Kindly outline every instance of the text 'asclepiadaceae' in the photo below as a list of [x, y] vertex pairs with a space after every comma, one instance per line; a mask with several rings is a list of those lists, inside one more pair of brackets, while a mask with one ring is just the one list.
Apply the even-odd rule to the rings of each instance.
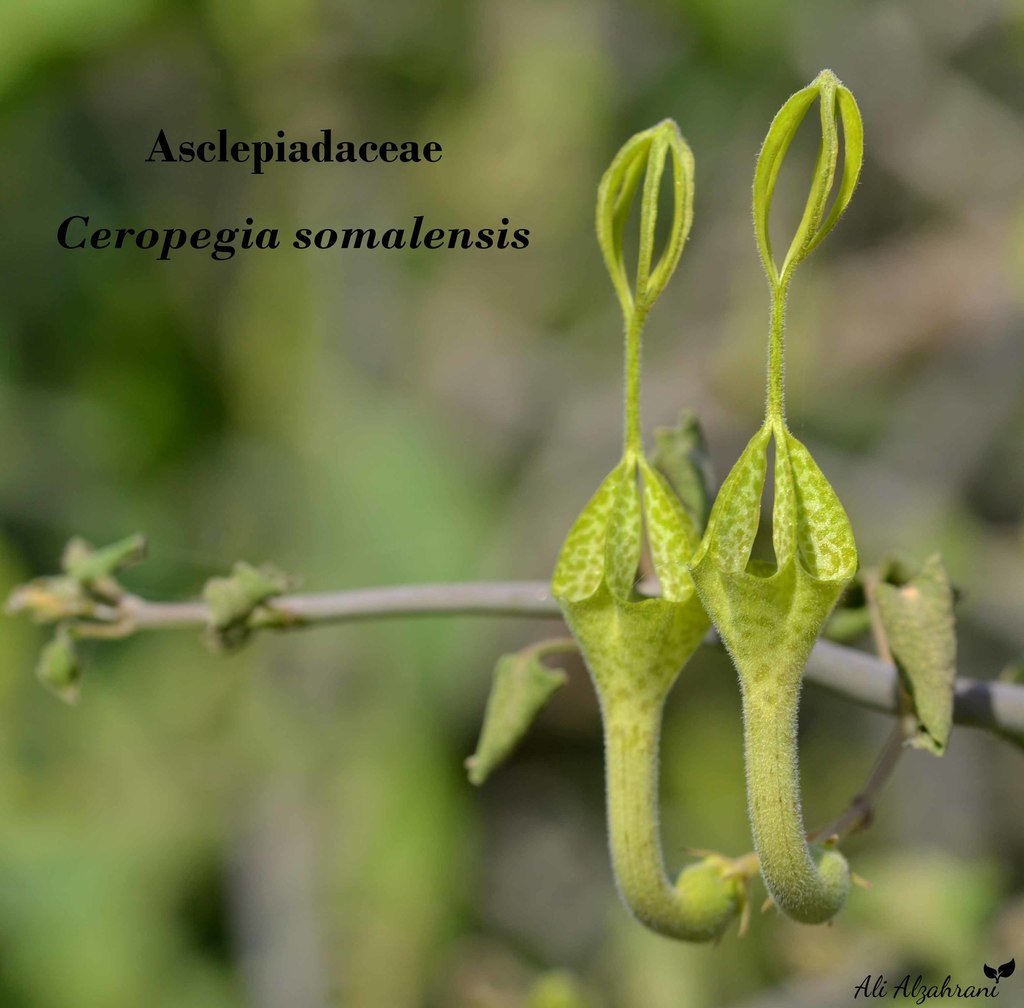
[[[796, 741], [798, 704], [803, 670], [815, 641], [835, 603], [857, 570], [857, 551], [848, 518], [835, 493], [804, 445], [788, 431], [784, 408], [783, 371], [784, 318], [788, 288], [795, 267], [824, 239], [848, 205], [858, 178], [863, 156], [863, 128], [854, 97], [827, 69], [785, 103], [771, 124], [756, 166], [753, 197], [755, 234], [771, 288], [770, 337], [766, 417], [719, 490], [702, 543], [690, 567], [701, 600], [738, 670], [742, 694], [748, 798], [753, 837], [763, 879], [776, 905], [791, 918], [807, 923], [827, 922], [844, 905], [849, 887], [849, 867], [838, 850], [808, 848], [801, 813]], [[800, 124], [815, 102], [819, 102], [822, 139], [809, 195], [799, 226], [781, 267], [773, 259], [768, 229], [769, 211], [781, 163]], [[760, 503], [766, 476], [769, 443], [774, 440], [774, 501], [771, 525], [775, 564], [750, 559], [760, 520]], [[836, 187], [835, 180], [839, 150], [838, 125], [843, 131], [843, 167]], [[836, 191], [830, 211], [825, 212], [834, 187]]]
[[[646, 459], [640, 430], [639, 407], [641, 335], [646, 317], [677, 265], [692, 220], [693, 158], [675, 123], [667, 120], [629, 139], [616, 156], [599, 184], [597, 211], [598, 240], [622, 308], [625, 327], [625, 440], [622, 458], [578, 517], [562, 548], [551, 584], [599, 694], [606, 745], [606, 774], [610, 844], [617, 883], [625, 903], [640, 921], [658, 933], [693, 942], [717, 939], [741, 909], [744, 890], [723, 859], [707, 858], [682, 871], [674, 887], [666, 876], [658, 828], [658, 747], [664, 700], [682, 668], [701, 641], [709, 625], [686, 566], [699, 541], [698, 530], [669, 485]], [[665, 167], [671, 159], [673, 216], [664, 250], [655, 264], [654, 252], [659, 192]], [[623, 234], [641, 177], [639, 253], [634, 287], [630, 285], [624, 261]], [[645, 533], [661, 592], [660, 598], [640, 596], [635, 586]]]

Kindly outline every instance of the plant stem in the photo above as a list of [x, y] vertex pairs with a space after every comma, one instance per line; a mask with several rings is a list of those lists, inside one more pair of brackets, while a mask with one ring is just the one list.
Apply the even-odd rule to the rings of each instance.
[[635, 305], [626, 326], [625, 343], [625, 402], [624, 439], [626, 454], [632, 453], [638, 456], [643, 455], [643, 444], [640, 411], [640, 393], [642, 337], [647, 310]]
[[[552, 598], [548, 583], [540, 581], [486, 582], [392, 586], [333, 592], [287, 595], [274, 598], [268, 606], [274, 612], [283, 614], [287, 621], [286, 628], [380, 618], [410, 617], [433, 614], [562, 617], [556, 601]], [[209, 616], [205, 603], [154, 603], [129, 595], [122, 605], [138, 629], [158, 627], [175, 627], [205, 624]]]
[[766, 413], [768, 421], [785, 428], [784, 374], [784, 350], [785, 314], [788, 295], [788, 280], [784, 280], [772, 285], [770, 319], [770, 330], [768, 372], [768, 389]]
[[[550, 619], [563, 618], [547, 581], [447, 583], [397, 586], [307, 594], [292, 594], [275, 597], [266, 612], [280, 614], [278, 618], [263, 619], [263, 627], [284, 630], [373, 619], [441, 615], [474, 615]], [[816, 642], [805, 670], [805, 678], [847, 700], [882, 713], [900, 714], [898, 676], [894, 667], [865, 652], [820, 639]], [[203, 601], [155, 602], [127, 593], [118, 603], [94, 607], [90, 620], [75, 620], [75, 636], [128, 637], [140, 631], [205, 627], [210, 619], [209, 609]], [[1024, 737], [1024, 685], [958, 677], [955, 683], [954, 722], [1007, 736]]]
[[844, 837], [870, 825], [878, 797], [895, 769], [905, 748], [906, 735], [902, 717], [892, 730], [869, 778], [861, 792], [854, 797], [849, 806], [835, 821], [809, 834], [808, 842], [821, 842], [833, 837]]

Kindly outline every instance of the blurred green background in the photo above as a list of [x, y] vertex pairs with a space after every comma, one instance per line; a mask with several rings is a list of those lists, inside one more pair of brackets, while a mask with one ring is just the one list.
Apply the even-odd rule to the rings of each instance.
[[[855, 91], [866, 122], [867, 162], [849, 214], [795, 282], [787, 357], [791, 422], [846, 502], [866, 564], [898, 548], [919, 559], [939, 548], [960, 588], [961, 672], [989, 678], [1024, 651], [1024, 189], [1024, 7], [990, 0], [592, 2], [565, 0], [240, 3], [235, 0], [8, 0], [0, 9], [0, 588], [53, 569], [63, 541], [77, 533], [102, 543], [139, 529], [151, 536], [151, 558], [127, 582], [146, 596], [184, 600], [238, 558], [277, 562], [313, 590], [432, 580], [545, 577], [573, 516], [618, 456], [620, 320], [591, 231], [596, 180], [626, 136], [671, 115], [697, 153], [696, 223], [679, 271], [648, 326], [644, 407], [647, 431], [691, 405], [704, 420], [718, 474], [725, 472], [760, 419], [767, 292], [749, 225], [750, 181], [758, 146], [778, 105], [827, 64]], [[496, 654], [527, 644], [550, 627], [497, 619], [390, 622], [261, 639], [230, 659], [207, 654], [196, 634], [155, 634], [91, 650], [82, 705], [68, 709], [43, 692], [30, 674], [44, 633], [8, 618], [0, 631], [0, 998], [2, 1008], [521, 1008], [539, 975], [565, 968], [593, 1008], [822, 1008], [847, 1004], [866, 973], [984, 982], [980, 964], [1024, 956], [1024, 779], [1021, 754], [983, 734], [957, 729], [945, 758], [909, 753], [881, 801], [875, 827], [846, 845], [855, 869], [870, 880], [832, 928], [804, 928], [769, 913], [716, 949], [682, 947], [644, 932], [616, 901], [603, 828], [601, 744], [595, 698], [579, 666], [512, 761], [478, 792], [463, 777]], [[678, 868], [688, 846], [748, 850], [735, 676], [722, 655], [706, 653], [686, 672], [666, 713], [662, 804], [666, 857]], [[406, 226], [416, 213], [443, 227], [490, 227], [503, 215], [532, 232], [527, 251], [248, 252], [221, 263], [202, 253], [64, 252], [54, 231], [73, 212], [109, 226], [368, 226]], [[272, 166], [258, 178], [241, 166], [145, 164], [157, 131], [198, 140], [223, 126], [242, 138], [288, 135], [441, 141], [445, 159], [437, 166]], [[807, 821], [832, 819], [865, 779], [889, 722], [807, 687], [801, 720]]]

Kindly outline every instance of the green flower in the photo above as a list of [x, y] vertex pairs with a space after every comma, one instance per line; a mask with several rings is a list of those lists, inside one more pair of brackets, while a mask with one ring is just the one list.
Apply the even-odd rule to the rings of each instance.
[[[812, 647], [840, 595], [857, 570], [857, 552], [849, 520], [837, 496], [804, 445], [789, 432], [784, 414], [783, 355], [785, 304], [793, 269], [830, 231], [849, 202], [859, 174], [863, 147], [862, 125], [852, 96], [827, 69], [809, 86], [790, 98], [773, 121], [759, 158], [754, 183], [755, 234], [772, 290], [767, 417], [729, 474], [716, 498], [702, 544], [689, 565], [701, 600], [738, 670], [743, 700], [749, 810], [754, 842], [765, 884], [779, 908], [797, 920], [815, 924], [830, 919], [844, 904], [849, 886], [848, 866], [838, 851], [810, 851], [804, 839], [796, 751], [796, 723], [802, 673]], [[768, 237], [768, 213], [781, 162], [799, 124], [816, 99], [821, 105], [822, 142], [805, 211], [781, 269], [775, 265]], [[750, 559], [759, 524], [769, 443], [774, 439], [775, 454], [772, 529], [774, 564]], [[825, 209], [834, 184], [838, 152], [837, 111], [844, 129], [844, 166], [834, 204], [826, 216]]]
[[[597, 235], [623, 311], [626, 339], [625, 445], [622, 458], [575, 521], [560, 552], [551, 586], [588, 667], [600, 699], [605, 736], [610, 844], [617, 881], [624, 901], [640, 921], [660, 933], [692, 942], [717, 939], [740, 910], [733, 881], [717, 873], [701, 876], [701, 884], [673, 887], [665, 874], [658, 831], [658, 746], [664, 700], [683, 666], [703, 639], [709, 625], [685, 563], [699, 544], [698, 530], [667, 482], [644, 456], [639, 417], [640, 345], [644, 319], [677, 265], [692, 219], [692, 157], [675, 124], [669, 120], [631, 138], [614, 159], [598, 190]], [[660, 181], [669, 155], [673, 164], [673, 220], [664, 252], [652, 269]], [[641, 175], [645, 176], [640, 211], [640, 240], [635, 287], [629, 286], [622, 249], [623, 231]], [[660, 597], [643, 597], [635, 587], [645, 540], [661, 590]]]

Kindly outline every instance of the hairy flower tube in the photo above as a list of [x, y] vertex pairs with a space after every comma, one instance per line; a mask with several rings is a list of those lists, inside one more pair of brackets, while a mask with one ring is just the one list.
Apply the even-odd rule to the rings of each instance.
[[[658, 828], [658, 747], [664, 702], [682, 667], [700, 643], [709, 625], [685, 563], [700, 541], [696, 526], [665, 480], [644, 455], [639, 418], [640, 346], [644, 319], [677, 265], [692, 219], [693, 159], [674, 122], [668, 120], [631, 138], [613, 160], [598, 189], [597, 236], [622, 307], [626, 340], [625, 443], [622, 458], [578, 517], [562, 547], [551, 586], [586, 662], [599, 697], [605, 738], [608, 817], [613, 866], [622, 898], [639, 921], [661, 934], [694, 942], [716, 940], [740, 911], [743, 898], [742, 881], [730, 877], [726, 864], [707, 860], [684, 871], [674, 886], [666, 876]], [[673, 218], [665, 250], [653, 265], [659, 189], [667, 158], [673, 166]], [[627, 280], [622, 247], [624, 228], [641, 175], [640, 238], [635, 288]], [[634, 588], [645, 535], [662, 593], [660, 598], [642, 597]]]
[[[826, 922], [843, 907], [850, 887], [848, 865], [838, 850], [808, 848], [801, 814], [797, 744], [797, 715], [802, 675], [810, 651], [836, 601], [857, 570], [857, 552], [849, 521], [839, 499], [803, 444], [789, 432], [784, 411], [783, 348], [786, 295], [794, 267], [830, 232], [851, 198], [862, 162], [862, 125], [853, 96], [828, 69], [786, 102], [770, 127], [757, 164], [754, 187], [755, 234], [771, 287], [771, 316], [766, 417], [726, 479], [716, 499], [702, 543], [690, 567], [701, 600], [738, 670], [742, 696], [749, 815], [762, 877], [776, 905], [789, 916], [804, 923]], [[816, 100], [820, 102], [822, 141], [804, 214], [781, 268], [773, 260], [768, 233], [768, 213], [781, 162], [803, 118]], [[775, 563], [752, 560], [771, 440], [774, 444], [774, 502], [771, 525]], [[831, 211], [825, 211], [835, 180], [839, 148], [837, 112], [843, 128], [844, 164]]]

